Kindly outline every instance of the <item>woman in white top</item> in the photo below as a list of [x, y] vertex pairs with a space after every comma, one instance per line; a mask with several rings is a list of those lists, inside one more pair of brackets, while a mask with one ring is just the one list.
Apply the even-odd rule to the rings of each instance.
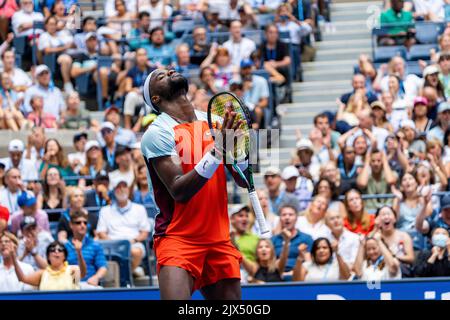
[[318, 238], [313, 243], [311, 253], [312, 260], [305, 262], [300, 251], [299, 257], [294, 267], [293, 281], [329, 282], [331, 281], [346, 280], [350, 277], [350, 271], [347, 265], [338, 253], [337, 248], [338, 245], [336, 241], [333, 246], [331, 244], [327, 238]]
[[55, 16], [50, 16], [45, 21], [45, 32], [40, 35], [38, 43], [38, 50], [41, 55], [56, 54], [57, 56], [57, 63], [59, 64], [64, 84], [64, 91], [67, 93], [71, 93], [73, 89], [70, 76], [70, 72], [72, 64], [72, 58], [65, 52], [74, 46], [73, 38], [71, 34], [66, 30], [57, 31], [57, 20]]
[[321, 195], [316, 195], [311, 202], [308, 208], [303, 216], [298, 217], [296, 227], [300, 231], [309, 235], [314, 239], [321, 237], [325, 237], [328, 233], [328, 228], [325, 223], [324, 219], [328, 206], [328, 199]]
[[373, 237], [362, 238], [357, 257], [354, 266], [354, 272], [361, 280], [372, 281], [376, 281], [396, 279], [401, 279], [401, 272], [400, 263], [398, 259], [394, 257], [382, 240], [381, 232], [376, 232]]

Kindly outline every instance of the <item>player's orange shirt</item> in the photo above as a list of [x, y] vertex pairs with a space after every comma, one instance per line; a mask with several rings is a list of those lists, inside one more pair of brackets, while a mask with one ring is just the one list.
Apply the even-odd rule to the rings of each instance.
[[222, 163], [208, 182], [186, 203], [180, 203], [173, 199], [153, 168], [150, 159], [165, 156], [173, 156], [181, 160], [180, 164], [184, 173], [194, 170], [195, 165], [200, 161], [204, 154], [211, 149], [213, 141], [206, 118], [206, 113], [196, 111], [197, 121], [190, 123], [179, 123], [165, 113], [161, 114], [146, 131], [141, 142], [141, 149], [146, 162], [153, 187], [156, 204], [160, 210], [155, 219], [155, 236], [165, 236], [172, 237], [195, 244], [208, 244], [229, 241], [229, 221], [227, 207], [227, 200], [226, 177], [224, 165]]

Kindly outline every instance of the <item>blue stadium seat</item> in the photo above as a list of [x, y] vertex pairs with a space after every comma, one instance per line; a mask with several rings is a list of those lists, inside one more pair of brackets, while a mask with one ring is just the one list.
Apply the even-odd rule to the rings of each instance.
[[121, 287], [133, 286], [133, 279], [131, 267], [131, 246], [130, 241], [126, 240], [100, 240], [99, 243], [102, 247], [105, 254], [106, 259], [110, 261], [115, 261], [119, 263], [120, 269], [120, 283]]
[[378, 47], [374, 49], [373, 54], [373, 61], [376, 62], [388, 62], [392, 57], [396, 56], [400, 56], [405, 59], [406, 59], [407, 55], [407, 51], [405, 47], [403, 46], [388, 46], [384, 47]]
[[420, 77], [422, 77], [422, 70], [419, 65], [417, 61], [408, 61], [406, 62], [407, 66], [406, 69], [408, 74], [414, 74]]
[[54, 78], [56, 70], [56, 53], [51, 53], [53, 54], [47, 54], [43, 56], [43, 64], [47, 65], [49, 68]]
[[87, 95], [89, 92], [89, 78], [90, 74], [86, 73], [85, 73], [75, 78], [75, 79], [77, 91], [78, 91], [80, 95]]
[[22, 36], [18, 37], [14, 37], [13, 42], [13, 46], [15, 50], [15, 53], [22, 56], [23, 55], [25, 54], [25, 51], [27, 43], [27, 36]]
[[[35, 21], [34, 20], [32, 29], [33, 35], [33, 39], [36, 39], [37, 33], [36, 35], [36, 30], [44, 30], [44, 22], [42, 21]], [[32, 49], [32, 59], [33, 65], [37, 65], [38, 64], [37, 53], [37, 41], [34, 40], [33, 42]]]
[[410, 49], [408, 55], [408, 60], [430, 59], [430, 50], [433, 49], [438, 49], [438, 45], [436, 44], [420, 44], [418, 45], [413, 45]]
[[191, 19], [181, 19], [183, 20], [178, 20], [174, 21], [171, 25], [171, 29], [170, 30], [175, 34], [177, 38], [180, 38], [185, 34], [194, 29], [195, 25], [195, 21]]
[[437, 43], [438, 36], [441, 28], [440, 24], [436, 23], [420, 21], [419, 21], [415, 23], [415, 27], [416, 31], [415, 37], [418, 42], [422, 44], [428, 44]]
[[253, 70], [253, 75], [257, 75], [262, 77], [266, 79], [268, 83], [269, 87], [269, 107], [264, 110], [264, 114], [265, 122], [264, 120], [265, 126], [265, 128], [268, 128], [272, 120], [272, 116], [274, 113], [275, 106], [274, 101], [275, 101], [274, 96], [274, 91], [272, 85], [270, 81], [270, 74], [264, 69]]
[[263, 32], [259, 30], [245, 30], [247, 31], [243, 31], [243, 36], [250, 39], [254, 41], [257, 47], [263, 42]]
[[49, 222], [50, 231], [52, 235], [52, 236], [55, 240], [57, 239], [58, 227], [58, 222]]
[[257, 14], [256, 17], [258, 25], [261, 29], [263, 29], [268, 25], [274, 22], [274, 18], [275, 18], [274, 14]]

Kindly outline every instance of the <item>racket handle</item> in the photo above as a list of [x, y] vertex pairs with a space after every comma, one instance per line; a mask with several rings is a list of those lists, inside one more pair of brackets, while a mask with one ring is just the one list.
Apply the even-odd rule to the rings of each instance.
[[256, 219], [262, 234], [268, 233], [270, 231], [266, 223], [263, 211], [260, 204], [256, 191], [251, 191], [253, 192], [249, 192], [249, 198], [255, 213]]

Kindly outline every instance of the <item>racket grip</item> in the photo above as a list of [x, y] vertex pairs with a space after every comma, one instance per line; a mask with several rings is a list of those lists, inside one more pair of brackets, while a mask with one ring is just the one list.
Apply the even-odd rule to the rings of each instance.
[[266, 223], [263, 211], [260, 204], [256, 191], [251, 191], [253, 192], [249, 192], [249, 198], [255, 213], [256, 219], [262, 234], [268, 233], [270, 231]]

